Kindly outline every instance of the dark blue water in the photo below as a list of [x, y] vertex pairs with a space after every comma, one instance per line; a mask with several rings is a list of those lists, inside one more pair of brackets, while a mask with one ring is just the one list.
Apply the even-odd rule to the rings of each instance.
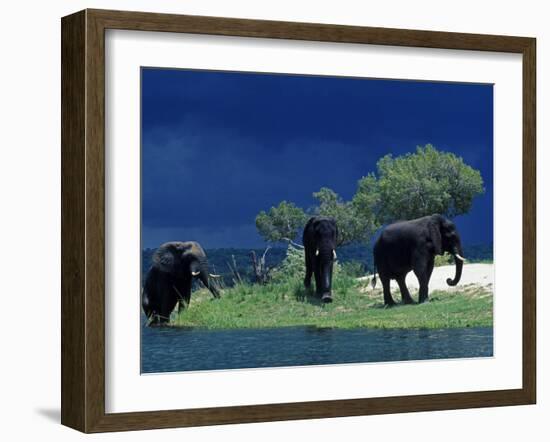
[[307, 327], [294, 327], [271, 329], [216, 330], [143, 327], [142, 334], [141, 370], [145, 373], [265, 367], [298, 366], [368, 362], [397, 361], [456, 358], [489, 357], [493, 355], [493, 328], [459, 328], [430, 330], [368, 329], [322, 329]]

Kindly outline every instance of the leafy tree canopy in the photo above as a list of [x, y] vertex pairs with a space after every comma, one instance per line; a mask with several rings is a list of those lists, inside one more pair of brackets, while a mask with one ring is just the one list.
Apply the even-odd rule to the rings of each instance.
[[366, 226], [366, 231], [370, 237], [380, 226], [377, 214], [380, 206], [380, 197], [377, 180], [374, 174], [370, 173], [358, 181], [357, 191], [351, 202], [356, 216], [362, 219]]
[[284, 240], [294, 240], [299, 232], [303, 227], [307, 220], [307, 216], [303, 210], [291, 202], [283, 201], [276, 207], [271, 207], [268, 212], [262, 211], [256, 216], [256, 226], [259, 233], [266, 241], [272, 242], [276, 242]]
[[[383, 156], [377, 163], [377, 174], [370, 173], [358, 181], [357, 191], [351, 201], [345, 201], [332, 189], [324, 187], [312, 194], [319, 204], [309, 211], [315, 214], [332, 217], [336, 220], [339, 231], [338, 246], [358, 242], [367, 242], [380, 225], [402, 219], [412, 219], [436, 213], [443, 214], [450, 218], [467, 213], [471, 208], [473, 199], [484, 192], [483, 182], [480, 172], [466, 164], [461, 158], [452, 153], [439, 151], [430, 144], [423, 146], [418, 146], [416, 152], [394, 158], [390, 155]], [[276, 207], [272, 207], [267, 213], [263, 211], [256, 216], [256, 225], [259, 233], [267, 241], [275, 242], [287, 239], [294, 240], [303, 227], [308, 217], [304, 210], [287, 201], [283, 201]]]
[[370, 236], [375, 230], [374, 216], [364, 216], [358, 210], [359, 205], [352, 202], [346, 202], [335, 192], [328, 188], [324, 187], [312, 195], [319, 202], [318, 207], [314, 210], [319, 215], [331, 217], [335, 219], [338, 227], [338, 245], [340, 246], [354, 242], [367, 241]]
[[474, 198], [485, 191], [480, 172], [464, 163], [462, 159], [452, 153], [439, 151], [429, 143], [425, 147], [418, 146], [416, 152], [394, 158], [390, 155], [383, 156], [377, 163], [377, 180], [372, 174], [359, 180], [358, 191], [354, 199], [358, 203], [368, 201], [362, 204], [377, 211], [377, 219], [381, 224], [401, 219], [412, 219], [436, 213], [441, 213], [451, 218], [466, 213], [470, 210]]

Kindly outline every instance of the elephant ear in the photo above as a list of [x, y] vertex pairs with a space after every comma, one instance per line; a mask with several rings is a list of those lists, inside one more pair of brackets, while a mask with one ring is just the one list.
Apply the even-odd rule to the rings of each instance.
[[435, 216], [434, 219], [430, 220], [428, 224], [429, 235], [433, 248], [434, 253], [437, 255], [441, 255], [443, 252], [440, 222]]
[[176, 273], [176, 266], [178, 259], [176, 255], [176, 248], [169, 244], [164, 244], [155, 251], [152, 257], [153, 265], [163, 272], [168, 273]]

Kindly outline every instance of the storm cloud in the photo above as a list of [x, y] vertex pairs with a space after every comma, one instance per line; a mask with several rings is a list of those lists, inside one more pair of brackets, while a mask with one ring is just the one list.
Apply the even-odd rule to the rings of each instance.
[[456, 220], [465, 244], [492, 242], [493, 208], [493, 92], [492, 85], [366, 79], [165, 69], [142, 69], [142, 246], [151, 248], [167, 240], [198, 240], [208, 247], [251, 247], [263, 244], [254, 227], [254, 219], [258, 212], [287, 199], [306, 209], [314, 203], [311, 193], [326, 185], [348, 199], [354, 194], [358, 179], [375, 170], [377, 159], [388, 153], [399, 155], [414, 151], [416, 146], [429, 143], [463, 157], [465, 162], [481, 171], [487, 193], [475, 199], [471, 213]]

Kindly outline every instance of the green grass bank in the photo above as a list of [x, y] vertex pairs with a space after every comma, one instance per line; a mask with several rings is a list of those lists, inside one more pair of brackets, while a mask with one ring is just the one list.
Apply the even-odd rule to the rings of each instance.
[[[419, 305], [401, 305], [391, 308], [384, 308], [381, 288], [373, 290], [365, 282], [344, 274], [335, 275], [333, 283], [333, 304], [321, 304], [317, 298], [307, 293], [302, 284], [301, 279], [295, 278], [266, 285], [239, 284], [224, 290], [221, 299], [214, 300], [206, 290], [199, 290], [193, 293], [189, 308], [172, 316], [171, 326], [179, 327], [196, 327], [216, 329], [265, 328], [295, 326], [313, 326], [323, 328], [438, 328], [491, 326], [493, 322], [493, 298], [491, 289], [473, 285], [464, 287], [460, 290], [431, 291], [429, 302]], [[399, 293], [392, 293], [396, 301], [400, 299]], [[413, 298], [417, 299], [417, 294], [412, 292]]]

